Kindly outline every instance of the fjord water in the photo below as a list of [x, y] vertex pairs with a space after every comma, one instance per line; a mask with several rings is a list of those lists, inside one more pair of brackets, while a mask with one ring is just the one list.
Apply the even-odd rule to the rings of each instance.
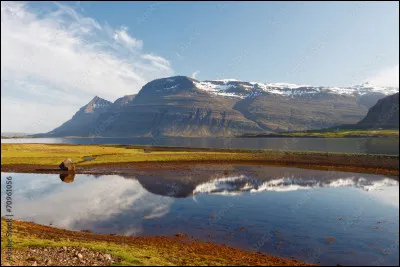
[[186, 234], [202, 240], [220, 243], [235, 247], [303, 260], [313, 263], [332, 265], [399, 265], [399, 180], [379, 175], [301, 169], [265, 166], [208, 166], [196, 165], [187, 170], [138, 170], [133, 173], [122, 173], [118, 175], [70, 175], [42, 174], [1, 173], [1, 190], [2, 204], [5, 199], [5, 178], [11, 175], [13, 183], [13, 213], [15, 218], [72, 230], [90, 230], [96, 233], [102, 233], [140, 236]]
[[399, 138], [290, 138], [276, 137], [260, 138], [256, 137], [248, 138], [204, 138], [163, 137], [155, 138], [144, 138], [139, 138], [23, 138], [1, 139], [1, 143], [47, 143], [70, 144], [100, 144], [143, 145], [161, 146], [184, 147], [200, 148], [229, 149], [276, 149], [287, 150], [316, 151], [330, 152], [353, 153], [384, 154], [395, 155], [399, 155]]

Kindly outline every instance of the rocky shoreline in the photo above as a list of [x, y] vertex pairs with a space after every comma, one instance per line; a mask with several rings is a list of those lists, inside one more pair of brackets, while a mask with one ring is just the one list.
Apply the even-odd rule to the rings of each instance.
[[310, 266], [314, 265], [293, 259], [287, 259], [275, 256], [233, 248], [223, 245], [206, 242], [180, 234], [173, 236], [139, 237], [131, 236], [104, 235], [60, 229], [28, 222], [12, 220], [12, 237], [11, 262], [8, 261], [7, 238], [7, 231], [6, 220], [2, 217], [2, 227], [1, 266], [8, 266], [13, 265], [24, 266], [98, 266], [121, 265], [195, 265], [274, 266]]

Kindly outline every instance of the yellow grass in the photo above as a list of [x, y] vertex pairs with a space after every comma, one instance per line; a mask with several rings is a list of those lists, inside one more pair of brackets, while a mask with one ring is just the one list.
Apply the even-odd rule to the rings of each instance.
[[[28, 164], [51, 165], [57, 165], [66, 158], [70, 158], [75, 162], [85, 165], [100, 163], [135, 162], [148, 161], [167, 161], [204, 160], [229, 160], [246, 159], [250, 160], [254, 158], [252, 153], [213, 152], [213, 151], [208, 152], [172, 151], [152, 151], [146, 154], [143, 149], [128, 148], [119, 146], [81, 145], [65, 145], [43, 144], [1, 144], [2, 151], [1, 154], [2, 164]], [[90, 161], [84, 161], [84, 157], [92, 157], [96, 159]]]

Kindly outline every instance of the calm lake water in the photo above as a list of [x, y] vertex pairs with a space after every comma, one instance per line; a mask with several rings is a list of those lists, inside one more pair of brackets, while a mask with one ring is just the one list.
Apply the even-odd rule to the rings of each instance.
[[[138, 170], [132, 175], [73, 175], [1, 173], [1, 197], [3, 206], [5, 198], [5, 178], [11, 175], [13, 184], [13, 213], [15, 218], [75, 230], [90, 230], [96, 233], [111, 233], [125, 235], [164, 235], [171, 236], [177, 233], [183, 233], [203, 240], [226, 244], [235, 247], [287, 257], [294, 256], [299, 260], [328, 265], [399, 265], [399, 182], [388, 177], [377, 175], [264, 166], [206, 166], [196, 165], [190, 170]], [[5, 212], [2, 207], [1, 214]]]
[[293, 150], [303, 150], [333, 152], [382, 154], [399, 154], [399, 138], [189, 138], [167, 137], [165, 138], [31, 138], [9, 139], [1, 139], [1, 143], [54, 143], [77, 144], [124, 144], [143, 145], [170, 146], [204, 148], [225, 148], [248, 149], [270, 149]]

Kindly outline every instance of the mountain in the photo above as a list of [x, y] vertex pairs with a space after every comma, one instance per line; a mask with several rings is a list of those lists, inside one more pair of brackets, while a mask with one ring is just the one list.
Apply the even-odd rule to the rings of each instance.
[[399, 93], [394, 94], [379, 100], [374, 106], [370, 108], [365, 118], [364, 118], [359, 122], [357, 123], [357, 127], [365, 128], [378, 129], [376, 128], [393, 129], [391, 128], [398, 129], [399, 127]]
[[133, 95], [127, 95], [123, 97], [119, 98], [114, 102], [110, 108], [116, 110], [122, 108], [126, 106], [135, 98], [136, 94], [131, 94]]
[[178, 135], [183, 136], [223, 136], [239, 134], [244, 130], [251, 132], [257, 132], [261, 130], [259, 126], [253, 121], [247, 119], [238, 111], [231, 108], [236, 103], [235, 99], [227, 97], [213, 97], [207, 92], [196, 87], [196, 80], [182, 76], [168, 78], [155, 80], [146, 84], [129, 104], [116, 112], [109, 112], [101, 115], [101, 121], [106, 121], [109, 123], [103, 125], [102, 134], [105, 136], [174, 136]]
[[177, 76], [154, 80], [144, 85], [137, 95], [129, 95], [118, 99], [113, 103], [96, 97], [88, 104], [80, 109], [72, 119], [43, 136], [118, 136], [122, 137], [145, 136], [149, 137], [166, 136], [232, 136], [247, 133], [275, 132], [284, 131], [319, 129], [344, 124], [354, 124], [361, 120], [375, 103], [388, 94], [398, 92], [398, 88], [387, 88], [371, 86], [367, 83], [358, 86], [348, 87], [330, 87], [302, 85], [283, 83], [268, 83], [248, 82], [231, 79], [204, 81], [200, 81], [184, 76]]
[[93, 131], [95, 123], [98, 118], [102, 113], [106, 112], [112, 103], [97, 96], [95, 96], [89, 103], [84, 106], [69, 120], [63, 124], [59, 127], [44, 135], [47, 136], [88, 136], [95, 132]]
[[396, 92], [397, 88], [385, 88], [372, 86], [367, 83], [358, 86], [350, 87], [315, 87], [307, 85], [300, 85], [284, 83], [268, 83], [246, 82], [230, 79], [226, 80], [200, 82], [198, 87], [208, 91], [212, 94], [221, 96], [225, 95], [242, 99], [235, 104], [234, 108], [242, 113], [247, 118], [256, 122], [265, 131], [275, 132], [307, 130], [324, 128], [336, 125], [340, 122], [345, 123], [354, 123], [361, 119], [367, 113], [368, 109], [387, 93]]

